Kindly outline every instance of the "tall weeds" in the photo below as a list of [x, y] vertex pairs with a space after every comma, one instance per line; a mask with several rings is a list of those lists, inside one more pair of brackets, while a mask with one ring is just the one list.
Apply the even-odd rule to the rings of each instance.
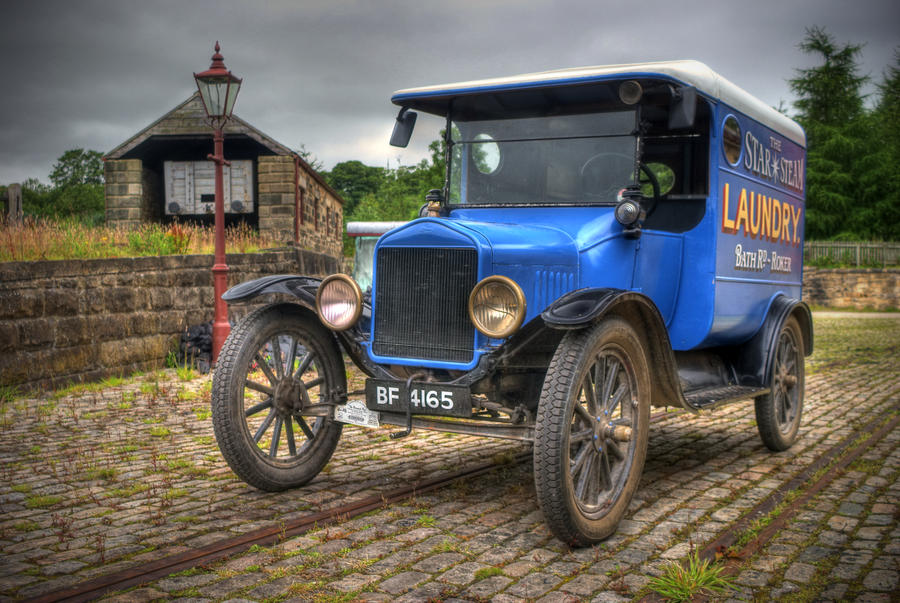
[[[146, 224], [136, 229], [113, 228], [87, 225], [75, 219], [60, 219], [27, 217], [21, 222], [0, 221], [0, 262], [171, 255], [212, 253], [214, 249], [214, 232], [212, 228], [191, 224], [173, 223], [169, 225]], [[226, 228], [226, 253], [248, 253], [277, 245], [276, 241], [262, 236], [245, 224]]]

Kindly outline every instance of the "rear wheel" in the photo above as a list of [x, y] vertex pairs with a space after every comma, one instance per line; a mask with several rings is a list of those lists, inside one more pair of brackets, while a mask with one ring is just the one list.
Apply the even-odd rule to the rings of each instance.
[[770, 387], [770, 393], [755, 399], [755, 410], [758, 429], [763, 443], [772, 451], [782, 451], [788, 449], [796, 441], [801, 418], [805, 387], [804, 346], [802, 334], [799, 324], [794, 317], [789, 317], [782, 328], [776, 344]]
[[638, 485], [646, 456], [649, 433], [649, 376], [643, 348], [639, 338], [628, 323], [618, 318], [610, 318], [596, 326], [567, 334], [559, 345], [548, 370], [541, 396], [536, 425], [534, 456], [535, 480], [538, 499], [548, 525], [558, 538], [569, 545], [584, 546], [598, 542], [612, 534], [623, 516]]
[[303, 485], [315, 477], [329, 460], [341, 435], [343, 424], [333, 421], [331, 408], [315, 405], [332, 401], [346, 390], [346, 378], [342, 361], [331, 340], [331, 334], [311, 316], [291, 303], [265, 306], [251, 313], [235, 327], [223, 345], [213, 379], [212, 400], [213, 425], [219, 448], [232, 470], [247, 483], [263, 490], [276, 491]]

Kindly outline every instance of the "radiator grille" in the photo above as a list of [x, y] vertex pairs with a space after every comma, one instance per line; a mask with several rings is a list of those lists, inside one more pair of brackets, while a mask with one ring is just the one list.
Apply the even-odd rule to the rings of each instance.
[[376, 355], [456, 362], [470, 362], [473, 356], [474, 330], [467, 313], [468, 296], [476, 283], [477, 271], [477, 255], [474, 249], [410, 248], [381, 248], [376, 257], [375, 314], [373, 348]]

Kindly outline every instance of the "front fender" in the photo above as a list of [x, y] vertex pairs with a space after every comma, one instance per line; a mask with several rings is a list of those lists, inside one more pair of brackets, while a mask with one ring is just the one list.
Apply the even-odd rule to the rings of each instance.
[[315, 309], [316, 292], [323, 279], [314, 277], [291, 275], [272, 275], [244, 282], [230, 288], [222, 295], [222, 299], [229, 303], [236, 303], [245, 302], [264, 294], [274, 294], [278, 293], [290, 295], [300, 300], [302, 304], [310, 308]]
[[651, 374], [652, 390], [651, 405], [656, 406], [677, 406], [694, 411], [684, 397], [678, 378], [677, 366], [664, 320], [653, 301], [642, 293], [610, 288], [587, 288], [571, 292], [561, 297], [542, 313], [541, 317], [549, 327], [559, 329], [576, 329], [588, 327], [608, 315], [620, 316], [629, 322], [641, 336]]

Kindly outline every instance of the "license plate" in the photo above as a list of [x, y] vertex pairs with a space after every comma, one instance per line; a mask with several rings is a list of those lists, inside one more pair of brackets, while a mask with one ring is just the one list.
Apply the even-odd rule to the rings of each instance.
[[378, 413], [368, 409], [363, 401], [359, 400], [351, 400], [347, 404], [335, 406], [334, 413], [334, 419], [337, 421], [365, 427], [377, 427], [380, 425]]
[[471, 417], [471, 399], [468, 387], [425, 383], [412, 383], [408, 393], [405, 382], [368, 379], [366, 383], [366, 404], [369, 410], [398, 413], [406, 413], [408, 405], [412, 403], [411, 414], [421, 414], [462, 417]]

